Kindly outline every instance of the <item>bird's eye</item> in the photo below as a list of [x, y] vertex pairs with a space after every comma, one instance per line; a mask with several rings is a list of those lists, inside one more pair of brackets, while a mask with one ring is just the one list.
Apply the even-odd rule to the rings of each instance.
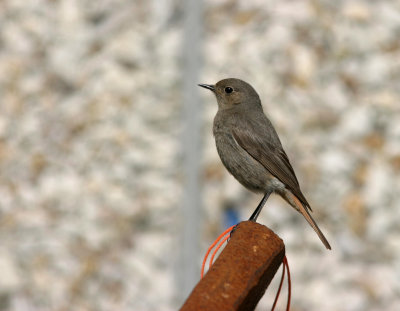
[[227, 87], [223, 90], [226, 91], [224, 92], [228, 94], [233, 92], [233, 88], [231, 87]]

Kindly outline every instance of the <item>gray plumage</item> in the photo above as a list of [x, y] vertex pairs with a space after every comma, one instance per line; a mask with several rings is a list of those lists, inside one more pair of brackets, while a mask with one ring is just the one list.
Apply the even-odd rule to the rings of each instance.
[[[201, 86], [214, 92], [217, 98], [218, 106], [218, 111], [214, 119], [213, 131], [215, 138], [218, 153], [225, 167], [241, 184], [253, 192], [264, 193], [267, 199], [270, 192], [274, 192], [278, 194], [303, 215], [316, 232], [326, 247], [330, 250], [330, 245], [310, 215], [311, 208], [300, 188], [298, 180], [276, 132], [269, 119], [264, 114], [259, 96], [252, 86], [242, 80], [230, 78], [219, 81], [216, 85], [199, 84]], [[262, 200], [260, 210], [265, 202]]]

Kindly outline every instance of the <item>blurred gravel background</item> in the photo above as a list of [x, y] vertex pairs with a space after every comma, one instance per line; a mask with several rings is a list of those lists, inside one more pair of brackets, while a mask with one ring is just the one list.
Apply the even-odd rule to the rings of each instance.
[[[76, 0], [44, 1], [5, 0], [0, 4], [0, 310], [176, 310], [180, 305], [176, 278], [183, 180], [182, 171], [182, 44], [183, 4], [176, 0], [128, 1], [116, 0], [80, 1]], [[278, 198], [271, 199], [259, 220], [273, 229], [284, 239], [293, 276], [293, 310], [400, 310], [400, 177], [400, 1], [272, 1], [208, 0], [204, 5], [204, 31], [202, 83], [214, 83], [225, 77], [238, 77], [250, 82], [260, 93], [265, 109], [278, 131], [305, 193], [313, 208], [315, 217], [334, 249], [328, 253], [303, 219]], [[240, 211], [242, 220], [248, 217], [261, 198], [244, 189], [225, 171], [217, 155], [211, 131], [216, 105], [213, 95], [199, 89], [203, 106], [203, 196], [204, 224], [201, 238], [202, 252], [222, 230], [223, 206], [233, 205]], [[275, 293], [276, 279], [258, 309], [269, 310]]]

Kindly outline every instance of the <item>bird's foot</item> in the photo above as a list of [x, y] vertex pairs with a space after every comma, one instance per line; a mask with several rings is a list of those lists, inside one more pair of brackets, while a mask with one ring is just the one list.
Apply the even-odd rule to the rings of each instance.
[[238, 224], [234, 226], [230, 232], [228, 242], [229, 240], [232, 236], [233, 233], [235, 232], [238, 225]]

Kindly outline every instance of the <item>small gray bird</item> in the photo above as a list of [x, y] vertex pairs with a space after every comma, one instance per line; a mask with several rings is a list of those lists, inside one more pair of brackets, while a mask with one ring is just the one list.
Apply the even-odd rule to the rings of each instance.
[[241, 184], [251, 191], [265, 194], [249, 220], [256, 221], [258, 216], [267, 200], [272, 192], [279, 194], [284, 199], [295, 209], [302, 214], [317, 234], [327, 249], [331, 249], [327, 240], [310, 214], [311, 208], [301, 190], [294, 171], [284, 150], [273, 126], [264, 113], [259, 96], [252, 86], [239, 79], [230, 78], [219, 81], [216, 85], [199, 84], [199, 86], [211, 90], [216, 96], [218, 104], [218, 111], [214, 119], [213, 130], [218, 153], [225, 167]]

